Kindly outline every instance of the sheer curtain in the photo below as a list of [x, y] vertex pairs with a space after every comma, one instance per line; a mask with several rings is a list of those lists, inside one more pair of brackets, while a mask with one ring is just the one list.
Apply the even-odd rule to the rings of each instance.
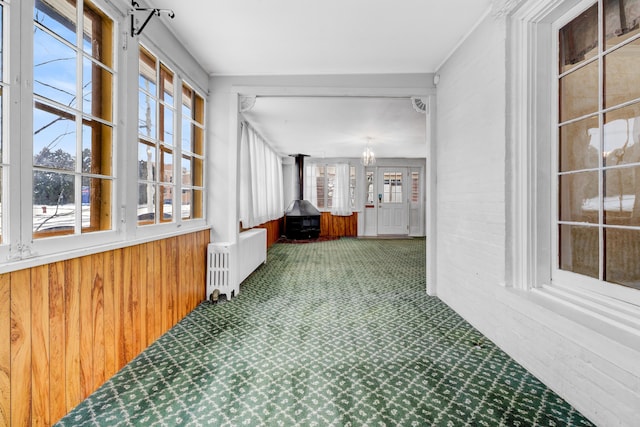
[[283, 217], [283, 187], [282, 162], [279, 157], [268, 145], [247, 123], [243, 122], [241, 126], [240, 161], [240, 219], [243, 228], [249, 228]]
[[352, 210], [350, 200], [350, 168], [349, 164], [336, 164], [336, 172], [331, 214], [338, 216], [349, 216], [352, 214]]
[[317, 167], [315, 164], [311, 164], [305, 167], [304, 190], [304, 195], [300, 195], [300, 198], [308, 200], [313, 206], [318, 207], [317, 186]]

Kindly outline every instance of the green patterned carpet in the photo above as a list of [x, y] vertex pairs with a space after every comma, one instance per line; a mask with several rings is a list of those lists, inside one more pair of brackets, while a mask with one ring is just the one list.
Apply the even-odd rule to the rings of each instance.
[[239, 295], [230, 302], [202, 304], [59, 422], [61, 426], [111, 425], [320, 426], [591, 426], [590, 422], [479, 333], [437, 298], [425, 295], [425, 240], [370, 240], [342, 239], [312, 244], [275, 244], [269, 251], [267, 264], [262, 266], [243, 283]]

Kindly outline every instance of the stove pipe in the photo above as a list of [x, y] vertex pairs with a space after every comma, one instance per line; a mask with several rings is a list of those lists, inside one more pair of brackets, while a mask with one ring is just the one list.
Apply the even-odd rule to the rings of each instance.
[[308, 155], [301, 154], [289, 155], [295, 158], [295, 163], [297, 168], [298, 174], [298, 184], [299, 188], [298, 199], [301, 200], [303, 199], [304, 189], [304, 157], [308, 157]]

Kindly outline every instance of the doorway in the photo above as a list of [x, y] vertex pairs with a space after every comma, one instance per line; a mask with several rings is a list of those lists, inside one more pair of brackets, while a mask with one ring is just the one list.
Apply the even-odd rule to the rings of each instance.
[[377, 228], [378, 235], [409, 235], [408, 221], [407, 172], [407, 168], [403, 167], [380, 167], [377, 172], [378, 191], [377, 196], [378, 209]]

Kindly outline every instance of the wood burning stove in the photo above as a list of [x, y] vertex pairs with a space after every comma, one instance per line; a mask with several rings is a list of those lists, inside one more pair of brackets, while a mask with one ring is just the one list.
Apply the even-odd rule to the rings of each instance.
[[306, 200], [302, 200], [304, 187], [303, 183], [304, 171], [304, 158], [306, 155], [300, 154], [294, 155], [298, 172], [299, 195], [300, 199], [292, 201], [285, 213], [285, 234], [288, 239], [296, 240], [313, 239], [318, 238], [321, 230], [320, 223], [320, 212], [313, 204]]

